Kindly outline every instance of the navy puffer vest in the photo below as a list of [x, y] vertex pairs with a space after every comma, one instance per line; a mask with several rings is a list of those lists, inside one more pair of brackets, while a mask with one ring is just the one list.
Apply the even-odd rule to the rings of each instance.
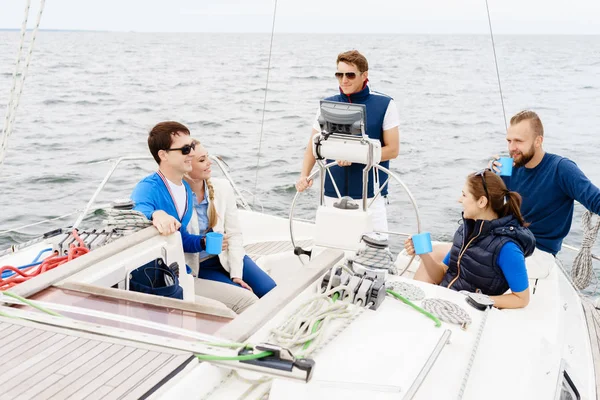
[[[365, 104], [366, 108], [366, 133], [369, 138], [380, 140], [383, 148], [383, 121], [389, 104], [392, 98], [379, 93], [371, 92], [367, 85], [363, 90], [349, 95], [345, 95], [340, 91], [339, 95], [332, 96], [325, 99], [326, 100], [349, 103]], [[333, 166], [330, 169], [341, 195], [358, 199], [362, 199], [362, 172], [365, 165], [354, 163], [347, 167]], [[325, 195], [331, 197], [337, 197], [334, 187], [328, 173], [325, 180]], [[368, 198], [374, 197], [373, 175], [372, 171], [369, 171]], [[387, 174], [379, 171], [379, 184], [382, 185], [387, 179]], [[379, 164], [389, 170], [389, 161], [384, 161]], [[388, 192], [387, 185], [381, 193], [382, 196], [386, 196]], [[327, 160], [328, 163], [335, 160]]]
[[497, 263], [499, 253], [505, 243], [512, 241], [520, 247], [526, 257], [532, 254], [535, 248], [535, 238], [529, 229], [522, 227], [514, 216], [510, 215], [492, 221], [463, 219], [463, 224], [455, 233], [450, 255], [449, 267], [440, 285], [457, 291], [464, 290], [475, 292], [478, 288], [483, 293], [489, 295], [501, 295], [509, 289], [508, 283], [501, 269]]

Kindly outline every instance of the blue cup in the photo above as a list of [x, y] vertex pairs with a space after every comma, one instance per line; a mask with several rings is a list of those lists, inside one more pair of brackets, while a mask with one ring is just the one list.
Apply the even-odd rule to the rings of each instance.
[[512, 175], [513, 163], [514, 162], [513, 158], [509, 157], [501, 157], [498, 161], [502, 164], [500, 168], [500, 170], [499, 175], [504, 176], [510, 176]]
[[222, 249], [223, 238], [223, 234], [218, 232], [209, 232], [206, 236], [206, 252], [210, 254], [217, 255], [221, 253]]
[[412, 236], [413, 245], [415, 250], [415, 253], [419, 255], [428, 253], [432, 252], [432, 247], [431, 236], [429, 232], [422, 232], [424, 233], [417, 234]]

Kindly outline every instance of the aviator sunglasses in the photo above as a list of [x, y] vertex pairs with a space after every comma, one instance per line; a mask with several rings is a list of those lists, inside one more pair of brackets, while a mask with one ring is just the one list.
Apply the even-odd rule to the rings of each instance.
[[344, 75], [345, 75], [347, 79], [352, 80], [356, 78], [357, 74], [354, 72], [336, 72], [335, 75], [335, 77], [339, 80], [343, 79]]
[[181, 151], [182, 155], [189, 155], [193, 149], [194, 151], [197, 144], [193, 142], [193, 143], [185, 145], [180, 148], [171, 148], [164, 150], [168, 152], [171, 151]]

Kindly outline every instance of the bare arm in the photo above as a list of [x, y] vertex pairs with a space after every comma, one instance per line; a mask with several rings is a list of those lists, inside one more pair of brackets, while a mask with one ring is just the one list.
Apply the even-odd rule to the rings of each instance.
[[383, 131], [382, 161], [394, 159], [398, 156], [399, 152], [399, 130], [397, 125], [396, 127], [388, 129]]
[[427, 272], [437, 285], [441, 282], [448, 268], [444, 263], [435, 261], [431, 255], [432, 254], [421, 254], [420, 257]]
[[529, 288], [528, 288], [521, 292], [516, 292], [505, 294], [498, 296], [490, 296], [490, 298], [494, 300], [494, 306], [500, 309], [509, 309], [522, 308], [528, 305], [530, 299], [530, 295]]
[[319, 132], [313, 128], [306, 148], [303, 160], [302, 168], [301, 172], [301, 176], [309, 176], [316, 162], [315, 158], [312, 151], [312, 139], [314, 135]]
[[[426, 254], [421, 254], [420, 258], [427, 273], [432, 280], [435, 284], [439, 284], [442, 280], [448, 268], [443, 262], [440, 262], [435, 259], [434, 258], [431, 253]], [[407, 238], [405, 242], [405, 249], [408, 255], [412, 256], [415, 255], [414, 246], [411, 238]]]
[[303, 161], [300, 178], [298, 180], [296, 184], [296, 189], [301, 192], [312, 186], [312, 180], [309, 181], [308, 178], [316, 162], [315, 158], [312, 151], [312, 139], [314, 135], [319, 132], [313, 128], [305, 151]]

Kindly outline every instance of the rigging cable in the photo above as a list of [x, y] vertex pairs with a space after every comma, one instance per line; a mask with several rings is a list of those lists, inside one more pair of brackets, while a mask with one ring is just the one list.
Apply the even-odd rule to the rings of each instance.
[[8, 144], [8, 139], [11, 135], [16, 117], [16, 113], [18, 108], [23, 90], [25, 80], [32, 56], [36, 37], [41, 20], [45, 4], [45, 0], [40, 0], [40, 7], [35, 25], [32, 33], [27, 56], [24, 67], [20, 73], [20, 83], [17, 91], [17, 76], [19, 72], [27, 27], [31, 0], [28, 0], [25, 9], [25, 14], [21, 29], [21, 38], [12, 78], [12, 84], [7, 107], [2, 135], [0, 139], [0, 166], [3, 164]]
[[262, 144], [263, 136], [264, 123], [265, 119], [266, 105], [268, 92], [268, 88], [271, 64], [274, 33], [277, 9], [277, 0], [275, 0], [273, 16], [271, 33], [268, 59], [266, 81], [265, 88], [265, 92], [263, 105], [261, 125], [257, 158], [256, 168], [255, 181], [253, 192], [253, 206], [255, 203], [257, 185]]
[[485, 0], [486, 7], [491, 40], [495, 64], [498, 85], [501, 102], [505, 128], [507, 131], [507, 123], [506, 114], [501, 83], [497, 58], [494, 37], [492, 27], [491, 19], [489, 9], [488, 0]]

